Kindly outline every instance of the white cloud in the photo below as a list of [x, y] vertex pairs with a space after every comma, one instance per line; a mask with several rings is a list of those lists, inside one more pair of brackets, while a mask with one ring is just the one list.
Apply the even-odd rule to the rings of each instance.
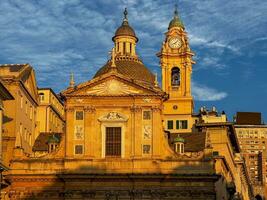
[[196, 67], [196, 71], [210, 68], [213, 68], [217, 70], [224, 70], [227, 66], [224, 64], [222, 64], [221, 59], [219, 57], [215, 57], [211, 55], [207, 55], [209, 56], [206, 56], [202, 58], [201, 59], [199, 64], [197, 68]]
[[221, 100], [227, 97], [229, 95], [225, 92], [221, 92], [216, 90], [216, 89], [208, 87], [204, 85], [199, 84], [195, 82], [192, 82], [192, 92], [195, 99], [195, 100], [200, 101], [216, 101]]
[[[44, 73], [53, 72], [63, 75], [62, 68], [68, 73], [74, 69], [77, 71], [78, 81], [85, 81], [94, 74], [97, 69], [104, 64], [108, 57], [108, 52], [113, 44], [111, 39], [116, 29], [121, 23], [124, 7], [128, 7], [130, 25], [134, 27], [139, 40], [138, 46], [140, 55], [149, 66], [158, 64], [158, 59], [155, 55], [159, 50], [169, 23], [173, 15], [174, 3], [157, 0], [101, 0], [93, 2], [78, 0], [41, 0], [35, 1], [11, 0], [0, 0], [0, 22], [1, 32], [0, 36], [1, 44], [0, 63], [29, 63], [35, 66], [42, 84], [50, 82], [52, 77]], [[221, 56], [224, 50], [229, 50], [233, 53], [239, 53], [240, 48], [246, 48], [235, 41], [245, 38], [261, 38], [265, 33], [266, 13], [267, 3], [257, 0], [247, 0], [245, 4], [243, 0], [230, 1], [225, 0], [203, 1], [188, 1], [182, 0], [179, 4], [179, 12], [189, 34], [190, 43], [193, 48], [197, 47], [212, 50], [212, 55], [199, 56], [198, 64], [200, 69], [214, 68], [221, 71], [227, 68], [223, 63], [225, 58]]]

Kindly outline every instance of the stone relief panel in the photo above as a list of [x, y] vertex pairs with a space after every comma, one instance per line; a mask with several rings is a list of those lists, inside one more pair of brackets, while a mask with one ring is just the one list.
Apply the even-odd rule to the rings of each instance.
[[151, 139], [152, 135], [152, 126], [150, 125], [145, 125], [143, 126], [143, 130], [144, 136], [143, 134], [143, 139]]
[[103, 122], [110, 121], [122, 122], [126, 122], [128, 119], [129, 118], [124, 115], [116, 112], [109, 112], [108, 114], [103, 116], [98, 119], [98, 120], [102, 122], [103, 120]]
[[84, 138], [84, 127], [81, 125], [75, 125], [74, 134], [75, 141], [76, 140], [83, 140]]
[[88, 94], [105, 95], [117, 95], [134, 94], [139, 94], [143, 93], [142, 91], [130, 86], [116, 80], [110, 80], [91, 88], [87, 91], [85, 92]]
[[151, 152], [151, 145], [143, 145], [143, 154], [150, 154]]
[[74, 190], [69, 189], [64, 191], [52, 191], [46, 190], [39, 193], [33, 192], [29, 190], [28, 191], [14, 190], [8, 192], [8, 196], [13, 199], [37, 199], [42, 198], [63, 199], [61, 198], [68, 199], [94, 199], [111, 200], [120, 199], [129, 200], [133, 199], [137, 200], [146, 199], [152, 199], [156, 200], [165, 199], [179, 199], [184, 200], [199, 199], [212, 200], [216, 198], [215, 192], [209, 188], [195, 189], [192, 188], [190, 189], [182, 187], [179, 189], [162, 189], [158, 188], [144, 189], [137, 189], [107, 190], [98, 190], [100, 189], [92, 190], [82, 190], [78, 189]]
[[153, 129], [152, 128], [152, 113], [151, 109], [147, 108], [142, 111], [142, 152], [143, 156], [147, 156], [151, 155], [152, 143], [152, 133]]

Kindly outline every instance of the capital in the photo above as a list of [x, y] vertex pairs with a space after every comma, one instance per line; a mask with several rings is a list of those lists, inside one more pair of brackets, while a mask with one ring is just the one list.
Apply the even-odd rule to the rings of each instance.
[[141, 112], [141, 110], [142, 110], [140, 106], [134, 106], [136, 105], [132, 106], [131, 106], [130, 110], [132, 111], [130, 112]]

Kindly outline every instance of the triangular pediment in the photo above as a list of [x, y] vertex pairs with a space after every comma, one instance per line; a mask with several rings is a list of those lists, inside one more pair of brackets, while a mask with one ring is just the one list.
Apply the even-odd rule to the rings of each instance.
[[94, 79], [85, 83], [80, 84], [76, 88], [65, 91], [63, 94], [71, 95], [96, 96], [118, 96], [139, 95], [146, 95], [161, 94], [162, 92], [159, 88], [157, 89], [150, 88], [138, 83], [131, 80], [124, 79], [123, 77], [114, 75], [103, 77], [100, 79]]
[[86, 89], [86, 94], [105, 95], [119, 95], [136, 94], [141, 94], [145, 92], [141, 90], [126, 84], [122, 82], [115, 79], [111, 79], [103, 82], [87, 90]]
[[[27, 78], [24, 83], [25, 87], [27, 88], [29, 92], [35, 100], [36, 101], [38, 101], [38, 97], [37, 86], [35, 75], [33, 71], [34, 70], [31, 70], [29, 76], [28, 74]], [[23, 76], [22, 78], [24, 78]]]

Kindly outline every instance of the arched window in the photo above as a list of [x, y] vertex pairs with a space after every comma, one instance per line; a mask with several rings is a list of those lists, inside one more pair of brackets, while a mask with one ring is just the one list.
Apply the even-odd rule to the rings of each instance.
[[174, 67], [173, 69], [172, 67], [171, 76], [171, 82], [172, 86], [179, 86], [180, 84], [180, 69], [178, 67]]
[[256, 195], [255, 198], [257, 200], [262, 200], [262, 197], [260, 195]]

